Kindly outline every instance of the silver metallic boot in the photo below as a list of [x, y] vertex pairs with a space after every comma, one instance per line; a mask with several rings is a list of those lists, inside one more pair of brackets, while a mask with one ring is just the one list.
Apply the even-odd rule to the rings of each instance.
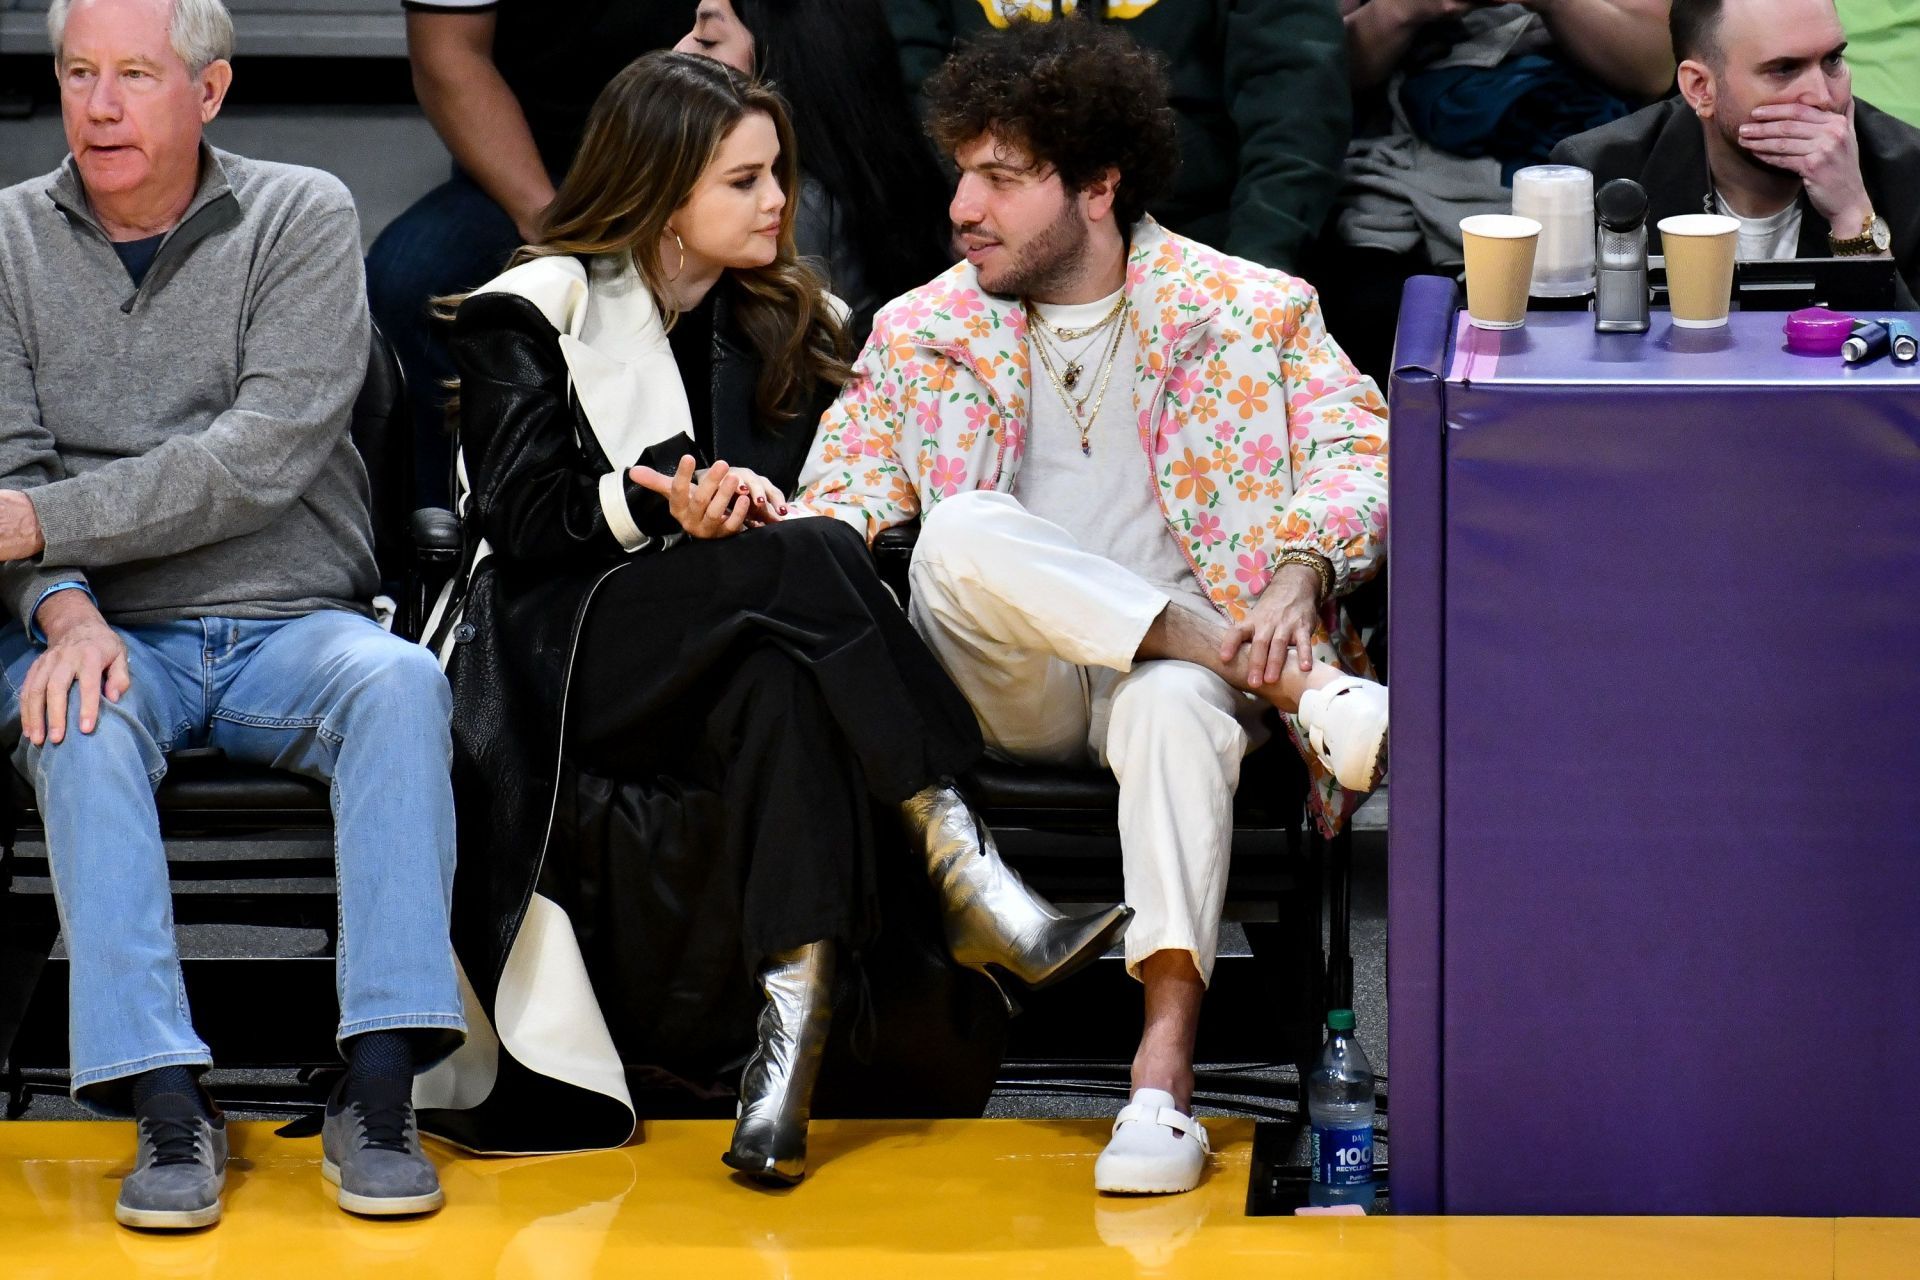
[[1002, 861], [990, 833], [955, 786], [945, 783], [928, 787], [901, 804], [902, 815], [942, 902], [947, 945], [956, 962], [988, 974], [989, 966], [1003, 970], [1034, 989], [1062, 979], [1098, 958], [1124, 931], [1133, 910], [1121, 904], [1077, 917], [1067, 917], [1026, 886], [1019, 875]]
[[758, 1022], [758, 1046], [745, 1066], [739, 1090], [740, 1101], [731, 1146], [721, 1159], [729, 1166], [762, 1182], [793, 1186], [804, 1177], [810, 1104], [830, 1028], [835, 960], [833, 943], [821, 941], [769, 956], [758, 977], [768, 999]]

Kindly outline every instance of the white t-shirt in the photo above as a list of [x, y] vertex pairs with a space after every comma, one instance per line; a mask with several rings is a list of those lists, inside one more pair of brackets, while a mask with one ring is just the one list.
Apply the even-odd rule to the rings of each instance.
[[1742, 261], [1790, 259], [1796, 257], [1802, 219], [1801, 209], [1797, 200], [1776, 214], [1763, 218], [1746, 218], [1734, 212], [1720, 194], [1715, 192], [1716, 206], [1721, 213], [1735, 218], [1741, 223], [1737, 241], [1736, 258]]
[[[1129, 569], [1185, 606], [1210, 615], [1213, 609], [1168, 526], [1160, 506], [1154, 468], [1140, 442], [1134, 407], [1134, 373], [1140, 353], [1130, 317], [1123, 316], [1121, 337], [1103, 400], [1096, 386], [1108, 331], [1096, 342], [1065, 343], [1065, 350], [1079, 357], [1085, 369], [1074, 392], [1101, 403], [1088, 435], [1089, 452], [1082, 454], [1079, 426], [1043, 365], [1035, 345], [1047, 341], [1056, 371], [1066, 372], [1061, 348], [1036, 332], [1028, 334], [1032, 405], [1022, 460], [1011, 491], [1027, 510], [1064, 528], [1086, 549]], [[1119, 292], [1094, 303], [1069, 305], [1035, 304], [1042, 317], [1058, 327], [1078, 328], [1096, 323], [1117, 303]]]

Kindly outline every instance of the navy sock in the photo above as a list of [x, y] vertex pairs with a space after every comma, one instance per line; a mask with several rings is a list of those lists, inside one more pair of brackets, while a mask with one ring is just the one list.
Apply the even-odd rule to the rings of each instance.
[[347, 1044], [349, 1069], [346, 1091], [348, 1098], [356, 1096], [362, 1086], [375, 1084], [402, 1085], [410, 1091], [413, 1074], [413, 1056], [407, 1034], [402, 1031], [383, 1030], [368, 1032], [355, 1037]]
[[175, 1065], [152, 1069], [135, 1076], [132, 1082], [132, 1105], [136, 1113], [140, 1112], [152, 1098], [165, 1094], [180, 1094], [192, 1099], [203, 1114], [209, 1114], [206, 1102], [199, 1087], [195, 1071], [191, 1067]]

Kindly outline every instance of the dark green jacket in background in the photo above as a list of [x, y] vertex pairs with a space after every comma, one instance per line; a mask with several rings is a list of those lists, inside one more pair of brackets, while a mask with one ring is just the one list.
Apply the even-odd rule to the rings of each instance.
[[[1136, 40], [1166, 56], [1180, 132], [1183, 162], [1172, 192], [1150, 210], [1163, 225], [1201, 242], [1266, 265], [1295, 272], [1302, 244], [1316, 236], [1331, 209], [1352, 124], [1344, 32], [1336, 0], [1085, 0], [1079, 7], [1090, 16], [1121, 24]], [[1009, 15], [1045, 16], [1065, 0], [886, 0], [908, 87], [914, 94], [959, 42], [1007, 22]]]

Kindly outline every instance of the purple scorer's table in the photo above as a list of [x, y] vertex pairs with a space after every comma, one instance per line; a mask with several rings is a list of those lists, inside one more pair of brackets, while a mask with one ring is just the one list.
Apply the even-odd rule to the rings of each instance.
[[1721, 331], [1678, 330], [1659, 312], [1648, 335], [1597, 335], [1585, 313], [1533, 313], [1524, 329], [1498, 335], [1467, 329], [1448, 280], [1412, 280], [1402, 307], [1392, 386], [1393, 817], [1389, 893], [1394, 1208], [1405, 1213], [1920, 1215], [1920, 368], [1787, 353], [1778, 314], [1735, 314]]

